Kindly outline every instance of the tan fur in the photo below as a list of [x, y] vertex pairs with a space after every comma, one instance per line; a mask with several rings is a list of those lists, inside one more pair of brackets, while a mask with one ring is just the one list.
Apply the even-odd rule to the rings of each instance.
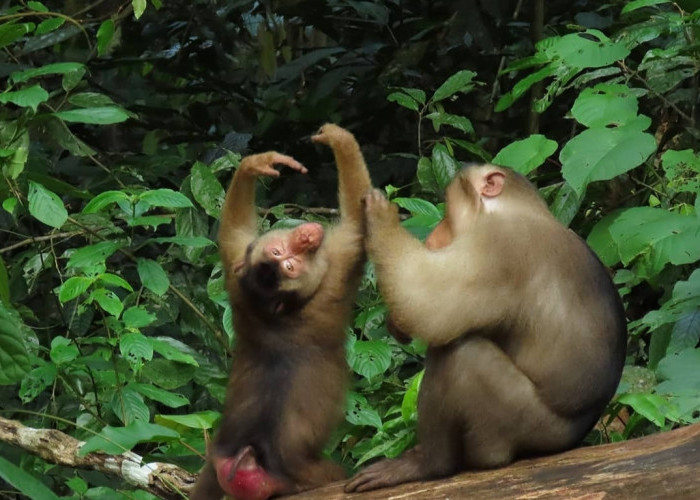
[[[362, 491], [405, 481], [450, 474], [465, 468], [493, 467], [505, 464], [522, 454], [560, 451], [579, 443], [614, 394], [624, 362], [626, 333], [624, 314], [618, 295], [602, 265], [581, 239], [556, 221], [534, 188], [523, 176], [492, 164], [463, 169], [447, 189], [446, 221], [451, 231], [441, 227], [426, 247], [399, 225], [396, 209], [377, 190], [367, 197], [367, 250], [375, 265], [379, 288], [389, 308], [391, 319], [400, 332], [429, 343], [425, 374], [419, 396], [419, 448], [397, 460], [380, 462], [361, 472], [347, 485], [347, 491]], [[494, 184], [486, 187], [488, 176], [495, 171]]]

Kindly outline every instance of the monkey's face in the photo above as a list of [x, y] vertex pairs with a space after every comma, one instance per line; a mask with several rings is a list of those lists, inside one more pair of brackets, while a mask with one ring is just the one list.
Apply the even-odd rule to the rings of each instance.
[[240, 277], [243, 284], [258, 297], [269, 302], [280, 302], [281, 306], [274, 306], [275, 309], [284, 310], [283, 302], [292, 297], [296, 300], [304, 301], [316, 291], [327, 269], [327, 261], [322, 246], [324, 235], [324, 228], [318, 223], [305, 223], [290, 230], [273, 230], [260, 237], [249, 246], [244, 262], [235, 269], [235, 273]]

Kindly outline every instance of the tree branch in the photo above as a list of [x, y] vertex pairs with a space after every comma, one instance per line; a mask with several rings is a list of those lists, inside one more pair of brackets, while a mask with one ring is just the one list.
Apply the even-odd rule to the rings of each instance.
[[119, 477], [134, 486], [167, 500], [187, 499], [187, 493], [194, 484], [196, 476], [175, 465], [155, 462], [145, 463], [142, 457], [132, 452], [126, 452], [119, 455], [114, 455], [98, 452], [89, 453], [80, 457], [77, 452], [84, 443], [60, 431], [52, 429], [38, 429], [25, 426], [19, 422], [0, 417], [0, 440], [23, 449], [50, 463], [71, 467], [94, 470]]

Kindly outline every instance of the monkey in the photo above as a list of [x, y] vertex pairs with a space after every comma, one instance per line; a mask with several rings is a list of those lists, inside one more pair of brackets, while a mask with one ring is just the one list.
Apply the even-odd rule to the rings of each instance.
[[363, 195], [372, 185], [360, 148], [351, 132], [332, 124], [325, 124], [311, 139], [332, 149], [338, 171], [339, 221], [326, 230], [320, 223], [308, 222], [291, 229], [272, 230], [258, 236], [255, 209], [255, 185], [257, 176], [278, 177], [279, 173], [273, 166], [278, 164], [305, 174], [308, 170], [294, 159], [274, 151], [245, 157], [235, 173], [225, 198], [219, 232], [219, 246], [236, 334], [231, 370], [221, 424], [208, 450], [206, 463], [190, 495], [193, 500], [209, 500], [227, 495], [238, 500], [261, 500], [274, 496], [302, 491], [345, 477], [343, 468], [320, 455], [335, 426], [342, 420], [349, 374], [345, 357], [345, 334], [366, 259], [363, 242], [365, 232]]
[[366, 250], [374, 265], [379, 289], [387, 305], [393, 334], [422, 340], [427, 343], [424, 377], [419, 390], [417, 445], [395, 459], [386, 459], [361, 470], [344, 486], [347, 492], [364, 491], [411, 481], [448, 476], [464, 470], [502, 467], [521, 457], [560, 452], [578, 445], [595, 423], [614, 394], [620, 379], [626, 353], [627, 331], [623, 304], [605, 268], [585, 242], [553, 217], [533, 184], [520, 174], [507, 168], [489, 164], [467, 166], [447, 186], [445, 217], [428, 236], [424, 245], [399, 225], [396, 205], [390, 204], [378, 189], [365, 196], [367, 229]]

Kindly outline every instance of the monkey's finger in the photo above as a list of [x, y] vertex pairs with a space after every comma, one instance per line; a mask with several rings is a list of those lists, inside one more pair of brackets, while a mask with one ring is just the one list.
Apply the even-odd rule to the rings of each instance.
[[355, 492], [361, 492], [370, 490], [378, 488], [373, 485], [376, 479], [376, 474], [374, 474], [370, 471], [363, 471], [352, 478], [344, 487], [344, 491], [348, 493]]
[[[274, 152], [269, 159], [271, 164], [283, 165], [300, 172], [305, 174], [309, 170], [292, 157], [278, 153]], [[273, 169], [270, 167], [271, 170], [275, 170]]]

